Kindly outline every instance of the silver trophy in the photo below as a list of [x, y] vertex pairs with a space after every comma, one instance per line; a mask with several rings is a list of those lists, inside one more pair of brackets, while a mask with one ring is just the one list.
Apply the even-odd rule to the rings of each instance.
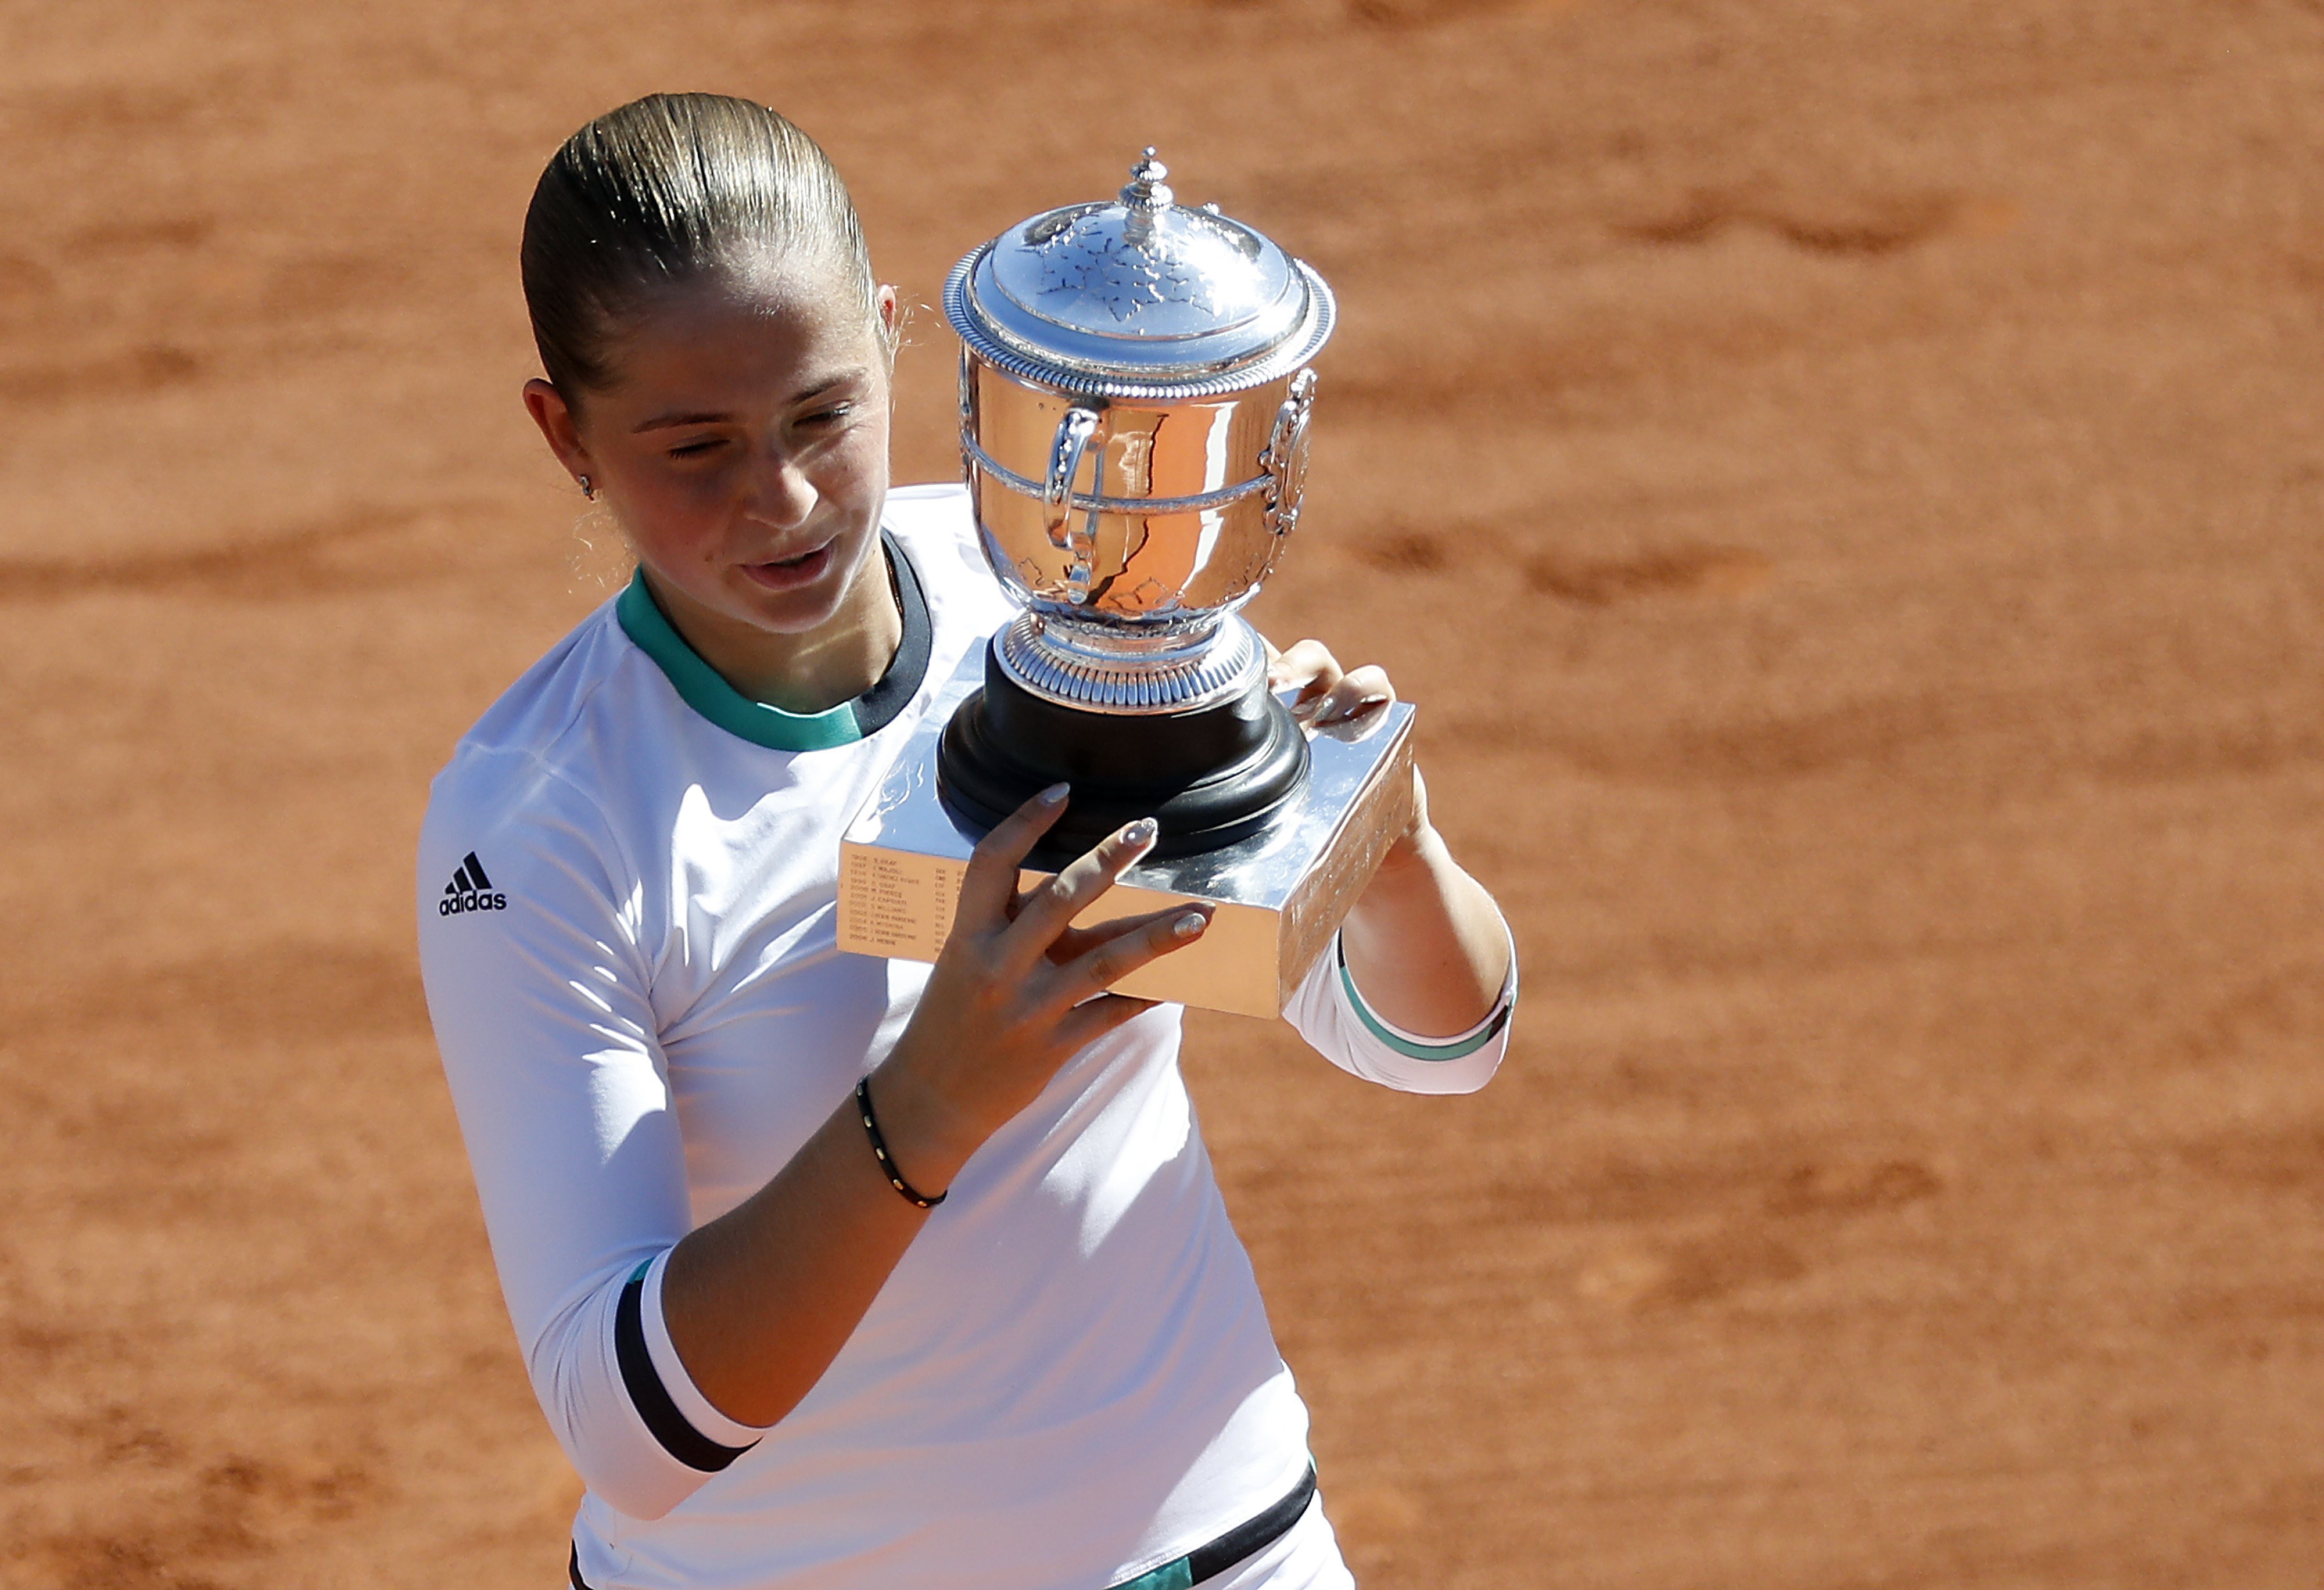
[[1308, 364], [1333, 328], [1333, 298], [1315, 271], [1214, 206], [1179, 207], [1150, 148], [1115, 201], [1074, 205], [1029, 219], [967, 255], [946, 280], [945, 311], [963, 343], [959, 396], [964, 468], [986, 560], [1023, 612], [957, 674], [843, 841], [840, 947], [932, 960], [948, 931], [960, 874], [977, 837], [1035, 791], [1064, 779], [1074, 795], [1034, 863], [1054, 869], [1130, 818], [1157, 817], [1157, 847], [1084, 920], [1095, 920], [1198, 898], [1217, 905], [1205, 938], [1122, 981], [1122, 992], [1259, 1016], [1277, 1015], [1410, 816], [1410, 706], [1399, 703], [1349, 730], [1305, 732], [1266, 684], [1266, 648], [1239, 612], [1275, 566], [1298, 521], [1315, 379]]

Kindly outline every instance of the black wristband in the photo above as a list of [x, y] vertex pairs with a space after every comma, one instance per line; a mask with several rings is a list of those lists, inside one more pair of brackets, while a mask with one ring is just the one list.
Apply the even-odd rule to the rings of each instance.
[[867, 1075], [859, 1080], [855, 1091], [858, 1112], [881, 1169], [899, 1194], [921, 1209], [930, 1209], [944, 1202], [948, 1193], [940, 1192], [932, 1198], [922, 1195], [902, 1177], [890, 1154], [874, 1117]]

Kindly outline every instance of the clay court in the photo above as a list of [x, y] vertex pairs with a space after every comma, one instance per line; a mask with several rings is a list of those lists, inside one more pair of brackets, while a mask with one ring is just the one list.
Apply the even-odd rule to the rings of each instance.
[[1186, 1062], [1226, 1190], [1310, 1402], [1327, 1505], [1365, 1585], [1445, 1590], [2314, 1585], [2324, 1533], [2324, 11], [2310, 4], [1245, 0], [1239, 4], [269, 5], [9, 2], [0, 12], [0, 1585], [31, 1590], [554, 1586], [577, 1489], [523, 1381], [417, 986], [410, 858], [429, 780], [466, 724], [621, 575], [517, 402], [533, 364], [514, 268], [522, 205], [547, 155], [581, 121], [642, 91], [708, 87], [768, 100], [821, 138], [853, 184], [881, 271], [921, 306], [901, 371], [898, 480], [951, 476], [952, 339], [930, 305], [953, 259], [1021, 216], [1112, 191], [1139, 144], [1157, 143], [1185, 200], [1215, 199], [1316, 264], [1341, 295], [1299, 539], [1253, 616], [1386, 666], [1416, 702], [1439, 823], [1513, 917], [1527, 979], [1509, 1065], [1474, 1098], [1406, 1099], [1341, 1077], [1277, 1025], [1196, 1017]]

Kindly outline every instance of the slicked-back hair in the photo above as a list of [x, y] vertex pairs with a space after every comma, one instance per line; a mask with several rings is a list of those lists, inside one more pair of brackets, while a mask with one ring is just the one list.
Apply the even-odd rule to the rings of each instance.
[[836, 286], [855, 295], [875, 334], [886, 339], [860, 221], [844, 185], [821, 148], [778, 112], [750, 101], [714, 94], [652, 95], [611, 111], [574, 133], [547, 165], [527, 210], [521, 248], [522, 282], [536, 344], [548, 378], [569, 401], [615, 384], [611, 347], [658, 292], [718, 274], [772, 264], [824, 270]]

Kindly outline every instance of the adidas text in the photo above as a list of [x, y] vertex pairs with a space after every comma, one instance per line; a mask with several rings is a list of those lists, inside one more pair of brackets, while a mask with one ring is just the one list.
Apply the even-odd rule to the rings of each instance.
[[465, 912], [506, 909], [505, 894], [469, 891], [439, 899], [439, 916], [447, 916]]

